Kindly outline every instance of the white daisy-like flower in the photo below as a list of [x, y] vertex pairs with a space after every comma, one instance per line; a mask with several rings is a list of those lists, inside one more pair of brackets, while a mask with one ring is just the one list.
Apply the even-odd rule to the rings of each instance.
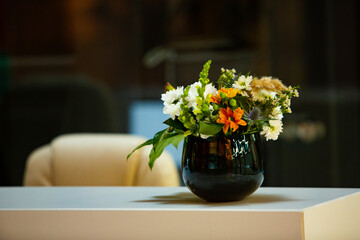
[[182, 99], [175, 104], [169, 104], [165, 102], [164, 103], [163, 113], [165, 114], [169, 114], [172, 119], [174, 120], [176, 116], [180, 116], [181, 111], [181, 107]]
[[269, 120], [269, 126], [264, 126], [262, 132], [259, 134], [265, 135], [267, 141], [270, 140], [277, 140], [280, 133], [282, 132], [283, 128], [283, 124], [281, 120]]
[[254, 77], [250, 76], [246, 77], [245, 75], [240, 75], [237, 80], [233, 83], [232, 87], [235, 89], [240, 90], [251, 90], [251, 88], [250, 84], [253, 78]]
[[211, 84], [207, 84], [205, 87], [204, 95], [204, 99], [206, 99], [208, 95], [208, 94], [212, 94], [214, 97], [217, 93], [217, 89]]
[[277, 93], [272, 91], [268, 91], [264, 89], [259, 90], [261, 91], [253, 92], [252, 94], [254, 99], [258, 101], [262, 102], [267, 98], [274, 99]]
[[271, 114], [271, 118], [278, 120], [281, 120], [283, 118], [283, 114], [281, 110], [281, 107], [279, 106], [275, 108], [274, 108]]
[[183, 87], [177, 87], [177, 88], [166, 92], [161, 95], [161, 99], [164, 103], [165, 106], [165, 103], [170, 104], [171, 104], [180, 99], [183, 93]]
[[161, 99], [164, 103], [163, 113], [166, 114], [170, 114], [171, 118], [174, 119], [175, 119], [175, 117], [180, 115], [181, 109], [180, 104], [181, 106], [182, 101], [181, 97], [183, 93], [183, 87], [176, 87], [178, 88], [168, 91], [161, 95]]

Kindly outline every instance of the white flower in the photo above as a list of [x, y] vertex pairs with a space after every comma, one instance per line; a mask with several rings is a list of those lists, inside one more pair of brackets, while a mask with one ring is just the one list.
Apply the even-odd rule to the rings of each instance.
[[251, 90], [251, 88], [250, 84], [253, 78], [252, 77], [252, 76], [245, 77], [247, 76], [244, 75], [242, 75], [238, 77], [238, 81], [237, 79], [232, 86], [234, 89], [241, 90]]
[[272, 91], [268, 91], [264, 89], [259, 90], [261, 91], [253, 92], [252, 94], [254, 99], [261, 102], [265, 100], [267, 98], [274, 99], [277, 93]]
[[281, 120], [269, 120], [269, 126], [264, 126], [262, 131], [261, 134], [264, 135], [265, 135], [267, 141], [270, 140], [277, 140], [280, 133], [281, 133], [283, 128], [282, 129], [283, 124]]
[[217, 89], [211, 84], [207, 84], [205, 87], [204, 95], [204, 99], [206, 99], [209, 93], [210, 94], [214, 96], [217, 94]]
[[198, 92], [198, 87], [201, 87], [201, 83], [200, 82], [196, 82], [191, 85], [190, 86], [188, 94], [188, 96], [186, 96], [185, 100], [188, 101], [188, 108], [194, 107], [195, 109], [196, 104], [196, 100], [199, 95]]
[[183, 87], [177, 87], [177, 89], [175, 89], [168, 91], [165, 93], [161, 95], [161, 99], [164, 103], [163, 113], [166, 114], [170, 114], [171, 118], [175, 120], [175, 116], [179, 116], [181, 111], [180, 104], [181, 106], [182, 101], [181, 97], [183, 93]]
[[299, 93], [295, 88], [294, 93], [294, 95], [295, 97], [299, 97]]
[[279, 106], [275, 108], [274, 108], [271, 114], [271, 118], [278, 120], [281, 120], [283, 118], [283, 114], [281, 110], [281, 107]]
[[183, 94], [183, 87], [177, 87], [177, 89], [175, 89], [168, 91], [165, 93], [161, 95], [161, 99], [164, 103], [165, 106], [165, 103], [170, 104], [171, 104], [180, 99], [181, 99], [181, 95]]
[[287, 98], [284, 104], [286, 107], [290, 107], [291, 103], [291, 102], [290, 98]]
[[299, 97], [299, 93], [297, 89], [294, 89], [291, 85], [290, 87], [289, 85], [288, 90], [291, 91], [294, 96], [295, 97]]
[[169, 104], [165, 102], [164, 103], [163, 113], [166, 114], [170, 114], [171, 118], [174, 120], [176, 116], [180, 116], [181, 111], [181, 107], [180, 106], [182, 102], [181, 100], [179, 101], [175, 104]]
[[[188, 101], [188, 108], [192, 108], [197, 109], [198, 107], [197, 101], [199, 96], [198, 91], [198, 87], [200, 87], [202, 86], [200, 82], [195, 82], [197, 83], [191, 84], [189, 89], [188, 96], [185, 97], [185, 100]], [[205, 87], [204, 96], [203, 96], [205, 100], [208, 95], [209, 94], [216, 95], [217, 91], [217, 90], [212, 84], [208, 84]]]

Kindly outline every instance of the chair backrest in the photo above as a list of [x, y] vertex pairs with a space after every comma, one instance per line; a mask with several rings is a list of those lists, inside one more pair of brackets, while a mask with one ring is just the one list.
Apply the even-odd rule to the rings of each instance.
[[119, 132], [118, 120], [116, 103], [109, 89], [101, 85], [86, 78], [76, 76], [58, 75], [50, 75], [46, 76], [35, 76], [26, 79], [9, 87], [0, 101], [0, 186], [18, 186], [22, 185], [24, 172], [25, 162], [28, 156], [34, 148], [44, 145], [48, 143], [57, 136], [67, 133], [91, 132], [104, 133]]
[[149, 168], [147, 162], [150, 148], [146, 147], [137, 151], [126, 161], [126, 157], [134, 148], [146, 139], [137, 136], [126, 134], [69, 134], [57, 137], [49, 144], [41, 147], [33, 151], [28, 158], [25, 170], [24, 181], [24, 186], [179, 186], [179, 175], [174, 161], [170, 154], [164, 152], [161, 157], [157, 160], [152, 171]]

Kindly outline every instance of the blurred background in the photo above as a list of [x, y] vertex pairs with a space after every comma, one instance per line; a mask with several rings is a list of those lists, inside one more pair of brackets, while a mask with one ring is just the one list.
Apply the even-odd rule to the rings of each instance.
[[[150, 138], [155, 132], [164, 128], [160, 121], [167, 119], [162, 113], [160, 97], [166, 82], [176, 85], [186, 85], [198, 80], [198, 75], [204, 63], [209, 59], [213, 60], [209, 78], [216, 81], [221, 67], [234, 68], [243, 73], [250, 71], [257, 76], [270, 75], [280, 78], [287, 85], [301, 85], [300, 98], [294, 99], [292, 105], [293, 113], [284, 116], [285, 131], [277, 142], [265, 142], [266, 169], [264, 186], [349, 187], [360, 187], [360, 144], [359, 29], [359, 1], [355, 0], [177, 0], [31, 0], [1, 0], [0, 8], [0, 186], [21, 186], [25, 162], [30, 152], [63, 133], [89, 132], [133, 133]], [[182, 151], [169, 148], [179, 166]]]

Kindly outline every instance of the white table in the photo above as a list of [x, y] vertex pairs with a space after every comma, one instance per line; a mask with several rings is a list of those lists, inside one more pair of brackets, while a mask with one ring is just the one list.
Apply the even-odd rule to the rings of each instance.
[[360, 239], [360, 189], [291, 188], [261, 188], [249, 198], [243, 201], [226, 203], [207, 203], [194, 195], [185, 187], [173, 188], [157, 187], [22, 187], [6, 188], [2, 187], [0, 191], [0, 239], [10, 240], [15, 239], [78, 239], [158, 239], [180, 239], [184, 240], [201, 239]]

